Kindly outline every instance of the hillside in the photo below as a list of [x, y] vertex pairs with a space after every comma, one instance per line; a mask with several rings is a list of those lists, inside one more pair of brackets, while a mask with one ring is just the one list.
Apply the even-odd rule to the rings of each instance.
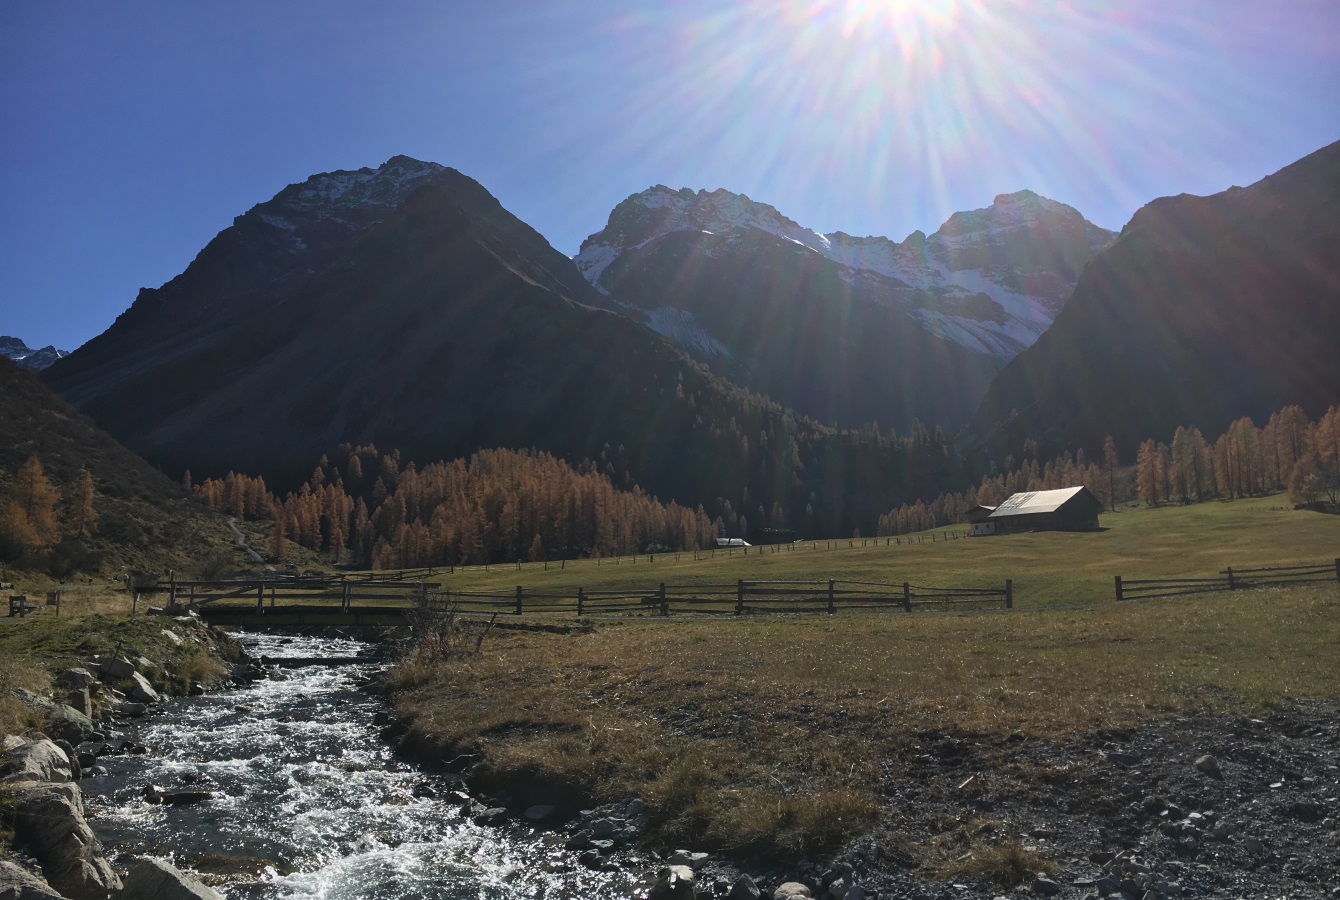
[[993, 383], [971, 424], [976, 436], [999, 452], [1017, 452], [1025, 438], [1039, 439], [1046, 453], [1081, 447], [1094, 454], [1110, 432], [1127, 458], [1142, 437], [1171, 434], [1178, 425], [1195, 425], [1208, 434], [1223, 431], [1230, 422], [1244, 415], [1261, 422], [1274, 410], [1296, 402], [1313, 418], [1340, 399], [1340, 370], [1333, 358], [1340, 341], [1340, 142], [1329, 146], [1252, 185], [1207, 197], [1183, 195], [1156, 200], [1136, 213], [1117, 241], [1091, 262], [1052, 327], [1032, 346], [1009, 363]]
[[[96, 531], [83, 549], [104, 561], [103, 574], [119, 575], [124, 567], [158, 570], [188, 565], [231, 543], [225, 519], [187, 498], [181, 487], [126, 448], [69, 405], [33, 375], [7, 359], [0, 359], [0, 498], [9, 495], [14, 474], [30, 456], [37, 455], [49, 479], [68, 503], [83, 467], [91, 473], [95, 488], [94, 506], [99, 516]], [[73, 556], [85, 557], [78, 548], [71, 548]]]

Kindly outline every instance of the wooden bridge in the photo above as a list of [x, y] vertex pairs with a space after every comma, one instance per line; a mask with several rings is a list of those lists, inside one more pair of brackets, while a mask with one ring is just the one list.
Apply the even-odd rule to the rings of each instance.
[[168, 610], [193, 610], [212, 624], [267, 628], [313, 625], [369, 626], [390, 626], [404, 624], [408, 612], [428, 605], [428, 597], [439, 589], [441, 585], [424, 582], [342, 578], [332, 579], [279, 577], [246, 580], [169, 582]]

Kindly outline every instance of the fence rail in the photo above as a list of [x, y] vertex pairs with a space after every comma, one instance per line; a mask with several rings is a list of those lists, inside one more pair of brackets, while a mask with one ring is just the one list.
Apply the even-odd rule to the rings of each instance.
[[826, 581], [738, 581], [732, 585], [699, 585], [671, 586], [662, 582], [652, 588], [594, 591], [579, 588], [574, 594], [528, 591], [520, 585], [513, 591], [445, 591], [428, 594], [429, 607], [465, 613], [551, 614], [585, 616], [641, 614], [650, 615], [722, 615], [834, 613], [843, 611], [930, 608], [963, 605], [1013, 607], [1013, 581], [1007, 579], [1003, 588], [952, 588], [914, 587], [908, 583], [886, 583]]
[[1235, 569], [1231, 566], [1219, 572], [1219, 577], [1150, 579], [1125, 579], [1120, 575], [1114, 576], [1115, 596], [1118, 601], [1142, 599], [1306, 582], [1340, 581], [1340, 557], [1332, 563], [1324, 563]]

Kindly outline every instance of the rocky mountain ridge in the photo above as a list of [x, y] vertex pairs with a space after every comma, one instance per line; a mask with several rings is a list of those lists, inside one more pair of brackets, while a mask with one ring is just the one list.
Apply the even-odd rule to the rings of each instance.
[[60, 350], [51, 345], [38, 349], [29, 348], [22, 339], [10, 336], [0, 336], [0, 355], [12, 360], [22, 367], [32, 371], [40, 371], [48, 367], [59, 359], [69, 355], [69, 351]]
[[[679, 190], [657, 185], [618, 204], [605, 229], [588, 237], [573, 261], [597, 289], [638, 306], [637, 298], [623, 296], [616, 262], [630, 253], [644, 253], [650, 244], [677, 231], [742, 239], [744, 229], [755, 229], [810, 251], [838, 265], [842, 281], [872, 293], [874, 301], [904, 311], [930, 333], [1006, 362], [1043, 332], [1060, 309], [1088, 259], [1115, 241], [1116, 234], [1089, 222], [1075, 209], [1026, 190], [997, 196], [989, 208], [954, 213], [930, 238], [918, 230], [901, 243], [879, 236], [857, 237], [840, 232], [821, 234], [800, 225], [771, 206], [728, 191]], [[710, 252], [718, 256], [724, 249], [715, 246]]]

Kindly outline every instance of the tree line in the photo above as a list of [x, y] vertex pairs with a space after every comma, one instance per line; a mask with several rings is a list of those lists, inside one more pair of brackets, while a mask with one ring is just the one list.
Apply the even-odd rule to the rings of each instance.
[[1112, 437], [1106, 438], [1102, 461], [1087, 461], [1082, 450], [1044, 462], [1037, 458], [1037, 443], [1026, 440], [1018, 463], [1008, 457], [1004, 472], [988, 472], [980, 482], [961, 491], [942, 493], [931, 501], [899, 505], [878, 518], [877, 535], [904, 534], [966, 521], [967, 514], [978, 505], [995, 506], [1014, 493], [1085, 485], [1109, 508], [1135, 500], [1151, 505], [1253, 496], [1285, 490], [1296, 505], [1340, 504], [1340, 407], [1332, 407], [1314, 423], [1297, 404], [1288, 406], [1272, 414], [1264, 427], [1258, 428], [1249, 417], [1240, 418], [1212, 443], [1195, 426], [1178, 426], [1170, 445], [1150, 438], [1139, 445], [1134, 463], [1121, 464]]
[[421, 468], [403, 460], [398, 452], [381, 453], [375, 446], [345, 446], [338, 448], [333, 457], [323, 456], [305, 484], [281, 498], [268, 491], [262, 478], [233, 473], [193, 485], [189, 471], [183, 483], [211, 508], [236, 516], [272, 521], [272, 556], [282, 561], [290, 543], [331, 554], [336, 562], [381, 569], [639, 553], [658, 548], [705, 547], [726, 525], [709, 519], [702, 507], [691, 509], [674, 502], [663, 504], [640, 489], [620, 490], [591, 462], [575, 468], [545, 452], [500, 449], [479, 451], [466, 459], [432, 463]]

